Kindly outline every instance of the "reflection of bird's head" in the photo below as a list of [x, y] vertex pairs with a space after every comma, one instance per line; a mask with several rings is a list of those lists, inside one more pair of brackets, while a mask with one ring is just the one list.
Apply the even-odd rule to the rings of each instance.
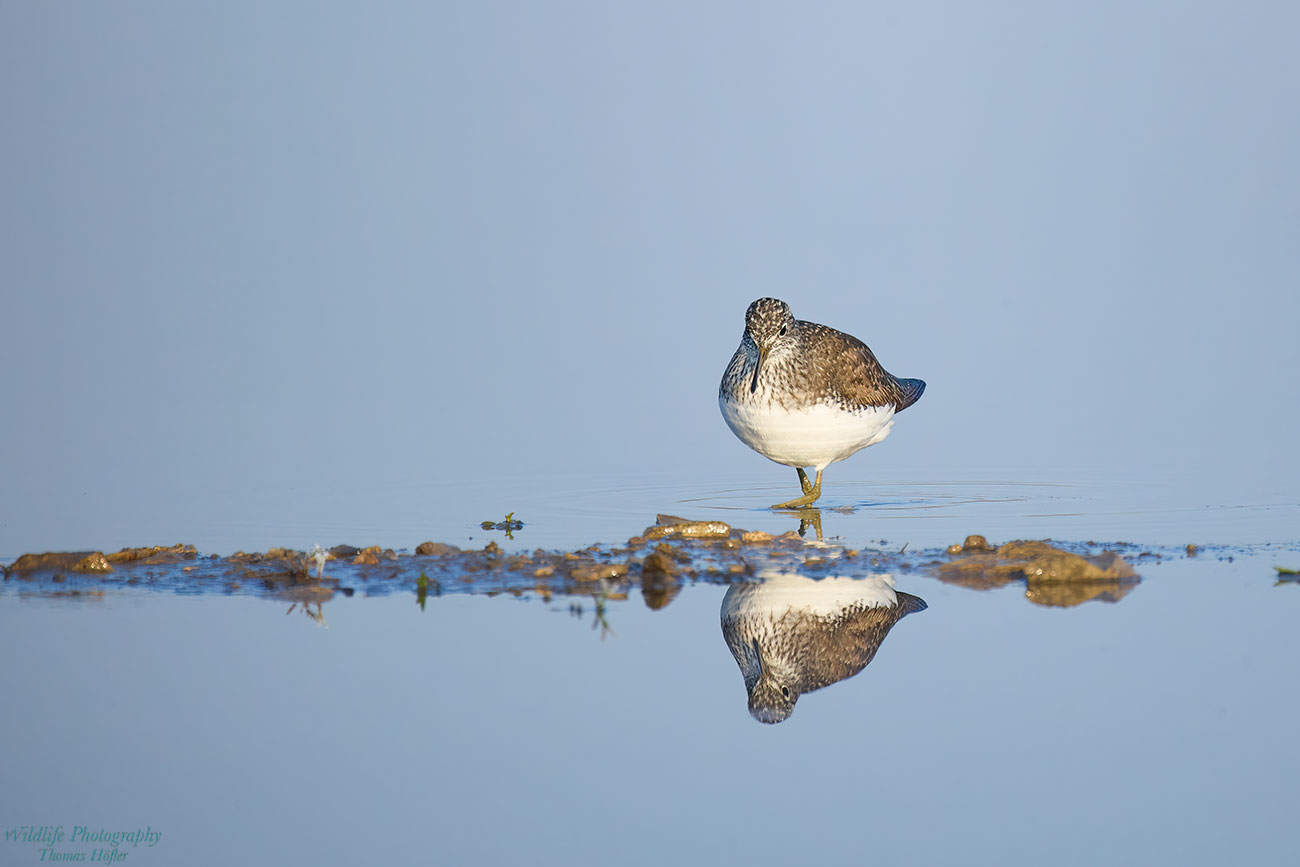
[[756, 665], [757, 678], [748, 686], [748, 704], [751, 715], [760, 722], [772, 724], [784, 721], [791, 715], [799, 696], [793, 687], [793, 679], [778, 665], [772, 665], [773, 660], [761, 650], [759, 640], [755, 637], [750, 645]]
[[761, 582], [731, 584], [722, 601], [720, 616], [723, 635], [743, 677], [751, 716], [763, 723], [779, 723], [789, 718], [801, 696], [860, 673], [871, 661], [884, 638], [899, 618], [927, 607], [920, 598], [894, 590], [893, 577], [883, 574], [857, 577], [829, 576], [815, 580], [796, 574], [766, 570], [760, 573]]
[[774, 679], [765, 676], [757, 682], [750, 691], [748, 704], [751, 715], [757, 720], [764, 723], [773, 724], [784, 721], [792, 714], [798, 695], [787, 686], [780, 684]]
[[752, 393], [757, 388], [759, 373], [770, 353], [776, 348], [793, 343], [797, 324], [788, 306], [785, 302], [772, 298], [760, 298], [752, 303], [747, 310], [745, 320], [745, 336], [750, 339], [758, 353], [758, 361], [755, 367], [750, 389]]

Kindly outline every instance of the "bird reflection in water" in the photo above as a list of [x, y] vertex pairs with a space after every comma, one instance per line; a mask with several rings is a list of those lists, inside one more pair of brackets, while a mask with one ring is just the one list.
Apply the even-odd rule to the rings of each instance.
[[869, 664], [891, 628], [906, 615], [927, 608], [923, 599], [894, 589], [892, 575], [872, 575], [861, 578], [840, 577], [808, 578], [797, 574], [771, 572], [759, 574], [762, 581], [730, 585], [720, 608], [723, 635], [743, 674], [751, 716], [763, 723], [780, 723], [790, 716], [800, 696], [858, 674]]

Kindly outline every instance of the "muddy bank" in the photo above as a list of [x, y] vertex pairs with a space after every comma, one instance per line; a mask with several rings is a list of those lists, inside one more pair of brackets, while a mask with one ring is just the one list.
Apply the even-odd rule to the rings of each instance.
[[1096, 555], [1084, 555], [1064, 550], [1042, 541], [1013, 541], [994, 548], [983, 536], [971, 535], [961, 544], [952, 546], [946, 551], [951, 559], [935, 568], [934, 576], [943, 582], [984, 590], [1016, 583], [1024, 583], [1026, 599], [1036, 604], [1058, 607], [1069, 607], [1094, 599], [1116, 603], [1130, 592], [1140, 580], [1132, 566], [1114, 551], [1104, 551]]
[[[662, 514], [641, 533], [617, 545], [594, 545], [571, 551], [508, 552], [492, 541], [480, 549], [463, 549], [443, 542], [421, 541], [411, 552], [345, 545], [302, 551], [280, 548], [223, 557], [201, 555], [190, 545], [131, 548], [112, 553], [94, 552], [26, 554], [5, 568], [5, 585], [16, 592], [70, 593], [122, 586], [188, 593], [249, 594], [307, 602], [325, 601], [337, 593], [375, 595], [414, 591], [422, 600], [447, 593], [541, 597], [572, 596], [616, 600], [639, 595], [647, 606], [658, 609], [670, 603], [686, 582], [722, 584], [756, 580], [759, 573], [787, 573], [811, 577], [915, 574], [982, 591], [1021, 583], [1030, 603], [1066, 607], [1092, 600], [1118, 602], [1141, 581], [1132, 563], [1114, 550], [1071, 550], [1043, 541], [1015, 541], [996, 546], [974, 535], [944, 551], [862, 547], [808, 540], [793, 531], [778, 535], [736, 528], [720, 521], [694, 521]], [[1162, 552], [1127, 552], [1136, 562]]]

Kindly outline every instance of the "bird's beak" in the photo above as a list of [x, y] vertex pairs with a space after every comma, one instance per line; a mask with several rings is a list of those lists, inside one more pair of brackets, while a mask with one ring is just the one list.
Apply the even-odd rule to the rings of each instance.
[[758, 376], [767, 356], [767, 348], [759, 347], [759, 359], [755, 367], [753, 378], [751, 384], [751, 394], [755, 393], [758, 385]]

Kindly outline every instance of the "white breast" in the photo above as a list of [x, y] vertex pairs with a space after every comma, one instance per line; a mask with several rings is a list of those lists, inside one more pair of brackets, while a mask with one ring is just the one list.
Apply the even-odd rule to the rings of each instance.
[[719, 400], [722, 413], [728, 425], [738, 438], [767, 458], [784, 465], [822, 469], [884, 439], [892, 427], [895, 411], [892, 404], [849, 410], [833, 404], [822, 403], [788, 411], [777, 402], [761, 401], [734, 401], [721, 395]]

